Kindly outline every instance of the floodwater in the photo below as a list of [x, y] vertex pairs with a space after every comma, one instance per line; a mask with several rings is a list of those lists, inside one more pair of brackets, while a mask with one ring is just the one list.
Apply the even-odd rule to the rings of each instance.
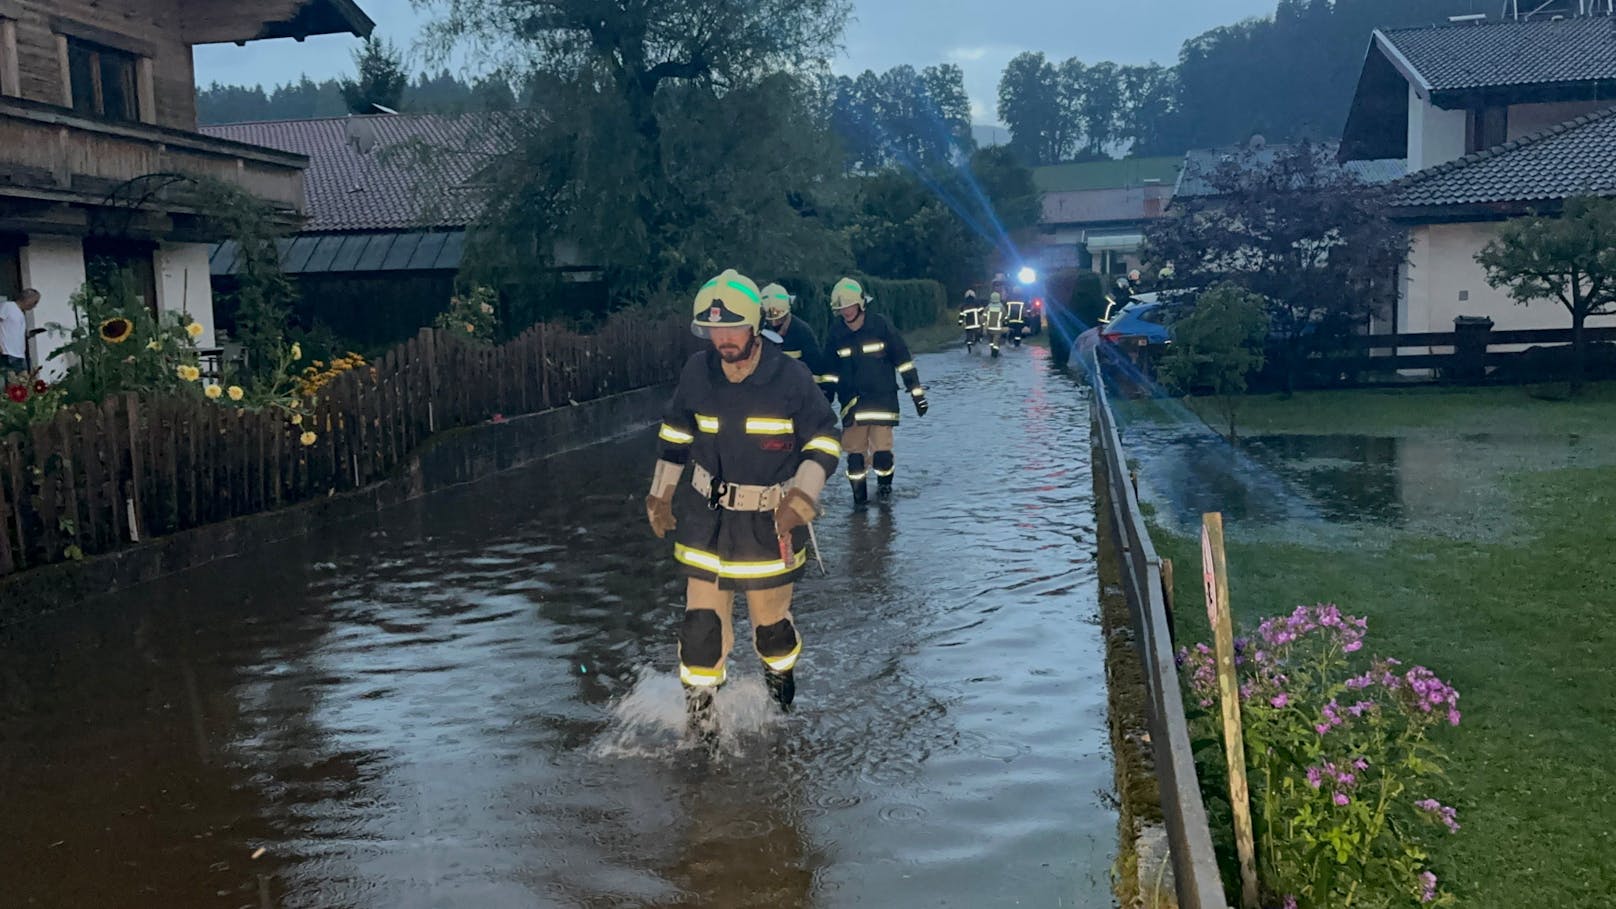
[[898, 493], [892, 505], [856, 512], [838, 475], [817, 530], [830, 576], [801, 584], [796, 612], [806, 641], [795, 713], [772, 710], [744, 629], [717, 709], [723, 733], [715, 750], [686, 736], [673, 647], [682, 590], [666, 545], [649, 536], [641, 504], [655, 445], [649, 432], [582, 451], [57, 614], [0, 628], [0, 905], [82, 907], [764, 907], [1108, 907], [1116, 831], [1097, 593], [1087, 400], [1074, 381], [1047, 370], [1043, 349], [1023, 348], [995, 361], [957, 351], [919, 358], [934, 407], [899, 429]]
[[1174, 401], [1124, 403], [1137, 419], [1123, 427], [1123, 447], [1137, 470], [1141, 500], [1153, 505], [1157, 522], [1180, 532], [1197, 533], [1202, 513], [1215, 510], [1240, 525], [1245, 538], [1373, 545], [1388, 543], [1387, 529], [1427, 536], [1501, 541], [1517, 531], [1506, 496], [1497, 495], [1500, 485], [1521, 474], [1616, 464], [1616, 452], [1601, 439], [1525, 432], [1462, 433], [1444, 429], [1410, 428], [1393, 435], [1329, 434], [1277, 434], [1242, 437], [1233, 445]]

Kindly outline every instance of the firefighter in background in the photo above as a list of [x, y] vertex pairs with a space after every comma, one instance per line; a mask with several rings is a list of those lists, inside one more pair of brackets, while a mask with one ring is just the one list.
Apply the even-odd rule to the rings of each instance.
[[996, 291], [990, 295], [984, 316], [984, 326], [989, 342], [992, 357], [1000, 356], [1000, 342], [1006, 330], [1006, 309], [1000, 292]]
[[816, 516], [819, 497], [842, 454], [835, 419], [807, 368], [761, 338], [761, 295], [753, 281], [731, 270], [708, 282], [695, 297], [692, 329], [713, 344], [687, 361], [659, 431], [661, 447], [645, 508], [657, 538], [675, 533], [674, 556], [687, 580], [687, 607], [678, 636], [680, 674], [694, 718], [709, 714], [713, 691], [726, 679], [726, 663], [733, 641], [732, 608], [736, 591], [745, 592], [755, 648], [765, 664], [765, 679], [773, 697], [787, 710], [795, 695], [794, 667], [802, 646], [791, 612], [793, 585], [806, 566], [807, 526]]
[[882, 315], [866, 312], [867, 299], [859, 282], [845, 277], [834, 286], [830, 306], [837, 316], [829, 329], [825, 359], [834, 363], [836, 379], [832, 385], [841, 404], [842, 442], [847, 458], [847, 473], [856, 506], [868, 502], [867, 475], [872, 468], [876, 475], [879, 498], [889, 499], [895, 472], [893, 429], [900, 421], [897, 385], [893, 376], [894, 368], [902, 379], [918, 415], [924, 416], [929, 406], [915, 366], [904, 339]]
[[773, 335], [770, 340], [777, 338], [782, 352], [788, 357], [798, 360], [808, 367], [816, 382], [823, 390], [832, 377], [831, 372], [822, 361], [822, 349], [811, 328], [802, 320], [791, 315], [797, 298], [776, 282], [764, 287], [761, 292], [765, 320]]
[[1027, 304], [1022, 300], [1011, 300], [1006, 303], [1006, 321], [1007, 331], [1013, 346], [1019, 348], [1026, 328], [1025, 308]]
[[982, 323], [983, 307], [977, 298], [974, 290], [966, 290], [965, 299], [960, 312], [959, 323], [963, 328], [965, 333], [965, 343], [968, 353], [973, 352], [975, 345], [982, 340]]

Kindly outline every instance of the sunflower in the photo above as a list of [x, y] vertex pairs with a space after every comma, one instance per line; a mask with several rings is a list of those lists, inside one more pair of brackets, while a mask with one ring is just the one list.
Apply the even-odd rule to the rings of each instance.
[[244, 390], [239, 386], [232, 385], [227, 389], [227, 393], [231, 401], [239, 402], [244, 398]]
[[99, 325], [99, 332], [101, 339], [109, 343], [118, 344], [127, 340], [133, 333], [134, 326], [129, 319], [121, 317], [115, 317], [106, 320]]
[[193, 321], [186, 325], [185, 330], [190, 337], [195, 338], [201, 337], [204, 332], [203, 326], [199, 322]]
[[316, 433], [312, 431], [304, 431], [300, 437], [300, 443], [306, 447], [314, 445], [318, 437]]

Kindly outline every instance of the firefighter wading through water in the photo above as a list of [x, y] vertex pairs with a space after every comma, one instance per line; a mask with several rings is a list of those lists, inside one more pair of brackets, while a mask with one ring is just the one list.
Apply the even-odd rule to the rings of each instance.
[[661, 448], [646, 506], [651, 527], [660, 539], [674, 532], [676, 559], [688, 579], [686, 612], [678, 635], [680, 674], [694, 718], [700, 719], [710, 709], [712, 691], [725, 681], [727, 658], [733, 642], [732, 602], [737, 591], [745, 592], [756, 649], [765, 664], [765, 679], [774, 698], [787, 709], [795, 696], [794, 667], [803, 644], [791, 616], [792, 587], [807, 565], [807, 524], [816, 516], [819, 497], [842, 452], [834, 417], [807, 367], [761, 339], [761, 294], [753, 281], [731, 270], [708, 282], [695, 297], [692, 331], [711, 340], [712, 349], [694, 355], [685, 365], [659, 431]]
[[816, 382], [824, 387], [831, 377], [823, 361], [821, 348], [813, 331], [804, 321], [793, 316], [791, 311], [797, 299], [781, 285], [777, 283], [764, 287], [761, 292], [765, 320], [778, 341], [781, 351], [788, 357], [798, 360], [808, 367]]
[[882, 315], [866, 312], [867, 298], [858, 282], [844, 277], [834, 288], [830, 305], [839, 317], [831, 322], [825, 356], [834, 371], [827, 385], [841, 401], [842, 443], [847, 455], [847, 472], [856, 506], [868, 502], [867, 477], [872, 467], [877, 478], [878, 494], [884, 499], [890, 496], [895, 470], [892, 428], [899, 424], [898, 393], [892, 370], [900, 374], [918, 415], [924, 416], [929, 406], [919, 376], [904, 339]]

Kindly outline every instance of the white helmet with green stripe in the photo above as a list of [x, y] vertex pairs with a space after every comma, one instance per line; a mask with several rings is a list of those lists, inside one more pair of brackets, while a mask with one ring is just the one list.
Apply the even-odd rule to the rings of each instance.
[[869, 299], [865, 294], [861, 284], [854, 279], [843, 277], [834, 287], [831, 295], [830, 304], [832, 310], [837, 312], [855, 306], [864, 308]]
[[764, 313], [769, 320], [776, 322], [783, 320], [792, 309], [795, 299], [783, 286], [777, 283], [772, 283], [761, 289], [762, 304]]
[[694, 299], [692, 330], [698, 337], [709, 337], [709, 329], [716, 327], [736, 327], [744, 325], [751, 328], [755, 335], [760, 329], [762, 314], [762, 297], [755, 282], [731, 268], [705, 283]]

